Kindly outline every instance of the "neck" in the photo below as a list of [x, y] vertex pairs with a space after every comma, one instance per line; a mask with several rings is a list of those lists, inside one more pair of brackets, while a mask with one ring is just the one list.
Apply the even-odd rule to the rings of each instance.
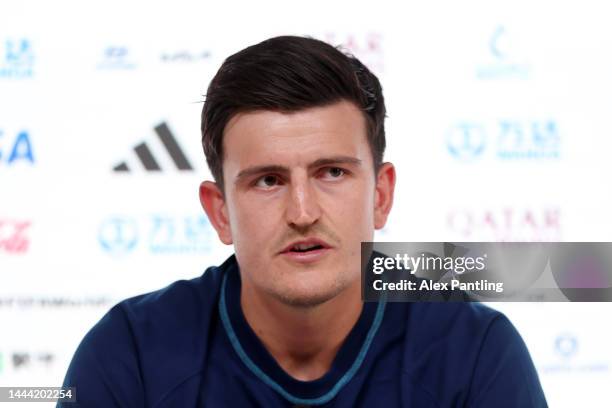
[[267, 294], [262, 293], [243, 279], [241, 293], [241, 304], [244, 315], [249, 325], [280, 366], [291, 376], [302, 381], [310, 381], [322, 377], [329, 369], [341, 345], [359, 318], [363, 306], [360, 295], [360, 284], [359, 280], [332, 299], [316, 306], [302, 307], [289, 305]]

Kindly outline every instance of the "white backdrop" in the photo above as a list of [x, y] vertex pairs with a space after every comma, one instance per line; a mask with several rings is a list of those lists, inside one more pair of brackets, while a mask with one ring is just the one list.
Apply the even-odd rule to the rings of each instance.
[[[388, 226], [376, 236], [383, 241], [464, 241], [519, 240], [611, 241], [610, 153], [612, 88], [612, 27], [605, 2], [503, 1], [353, 2], [310, 1], [305, 3], [265, 1], [143, 3], [4, 0], [0, 5], [0, 386], [59, 386], [74, 350], [85, 333], [112, 305], [124, 298], [160, 288], [175, 280], [199, 276], [208, 265], [221, 263], [233, 250], [219, 244], [198, 203], [198, 182], [209, 177], [200, 143], [199, 122], [204, 90], [226, 56], [273, 35], [307, 35], [347, 47], [381, 78], [388, 108], [388, 160], [397, 164], [398, 180], [396, 203]], [[611, 304], [493, 304], [508, 314], [527, 341], [551, 407], [611, 407], [609, 387], [612, 383]], [[178, 170], [156, 133], [163, 123], [180, 146], [192, 170]], [[148, 149], [162, 170], [146, 171], [136, 151]], [[121, 164], [130, 171], [114, 171]]]

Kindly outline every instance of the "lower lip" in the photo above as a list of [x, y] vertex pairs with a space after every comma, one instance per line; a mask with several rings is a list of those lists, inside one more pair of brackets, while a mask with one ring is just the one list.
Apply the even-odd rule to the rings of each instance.
[[303, 252], [287, 251], [280, 254], [290, 260], [301, 263], [312, 263], [318, 261], [331, 251], [331, 248], [321, 248], [313, 250], [309, 251]]

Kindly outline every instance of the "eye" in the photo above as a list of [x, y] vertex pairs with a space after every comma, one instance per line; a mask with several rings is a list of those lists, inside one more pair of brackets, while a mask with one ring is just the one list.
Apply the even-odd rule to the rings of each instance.
[[275, 186], [279, 184], [279, 180], [280, 181], [278, 177], [274, 175], [266, 175], [262, 177], [261, 177], [256, 181], [255, 186], [262, 188], [270, 188]]
[[347, 172], [343, 169], [338, 167], [329, 167], [324, 169], [323, 170], [323, 174], [325, 178], [334, 179], [338, 179], [345, 175], [346, 175]]

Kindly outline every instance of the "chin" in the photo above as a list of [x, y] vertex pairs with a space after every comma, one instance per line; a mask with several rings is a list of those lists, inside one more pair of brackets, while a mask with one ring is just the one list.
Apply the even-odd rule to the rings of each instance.
[[324, 285], [320, 284], [318, 288], [313, 285], [306, 287], [276, 288], [274, 289], [273, 294], [278, 300], [287, 305], [295, 307], [309, 308], [318, 306], [336, 297], [341, 292], [349, 285], [343, 285], [339, 282], [330, 282]]
[[288, 294], [278, 294], [277, 297], [281, 302], [289, 306], [301, 308], [312, 308], [320, 305], [334, 298], [336, 294], [330, 294], [326, 293], [320, 294], [300, 294], [298, 295]]

